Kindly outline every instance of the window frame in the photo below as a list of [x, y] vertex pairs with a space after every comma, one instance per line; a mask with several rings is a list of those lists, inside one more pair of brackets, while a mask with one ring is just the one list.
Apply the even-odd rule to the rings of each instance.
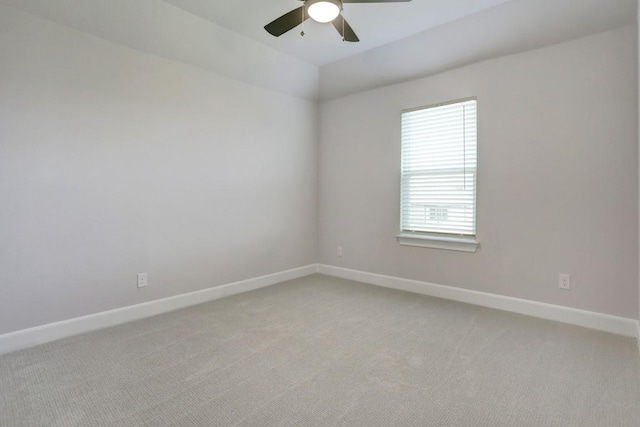
[[[476, 158], [475, 174], [474, 209], [474, 235], [403, 230], [402, 217], [403, 212], [402, 203], [402, 194], [403, 188], [402, 169], [400, 173], [400, 232], [396, 237], [400, 245], [431, 248], [467, 252], [476, 252], [479, 246], [479, 242], [477, 238], [478, 230], [478, 171], [479, 169]], [[476, 157], [478, 152], [479, 140], [479, 105], [478, 98], [475, 96], [402, 110], [400, 117], [406, 113], [457, 104], [472, 101], [476, 101]]]

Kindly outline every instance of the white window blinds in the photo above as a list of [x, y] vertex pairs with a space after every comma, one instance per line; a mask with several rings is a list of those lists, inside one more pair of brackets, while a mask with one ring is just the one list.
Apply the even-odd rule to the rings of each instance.
[[405, 233], [410, 232], [434, 233], [461, 236], [475, 236], [476, 230], [477, 129], [477, 103], [475, 99], [403, 112], [402, 117], [402, 163], [401, 194], [401, 231]]

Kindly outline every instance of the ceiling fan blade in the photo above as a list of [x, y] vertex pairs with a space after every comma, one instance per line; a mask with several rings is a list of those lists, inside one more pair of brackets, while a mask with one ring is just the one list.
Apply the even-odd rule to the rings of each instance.
[[341, 14], [332, 21], [332, 23], [342, 37], [344, 41], [355, 42], [359, 42], [359, 39], [351, 27], [343, 17]]
[[402, 2], [409, 2], [412, 0], [342, 0], [342, 3], [383, 3]]
[[294, 28], [309, 18], [304, 5], [295, 9], [276, 19], [264, 27], [267, 32], [277, 37]]

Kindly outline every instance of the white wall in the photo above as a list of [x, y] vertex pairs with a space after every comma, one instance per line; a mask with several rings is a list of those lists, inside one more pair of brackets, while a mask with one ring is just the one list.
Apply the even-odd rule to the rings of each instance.
[[[321, 106], [319, 246], [321, 263], [499, 294], [633, 318], [638, 317], [638, 235], [637, 34], [634, 25], [574, 41], [480, 63], [427, 78], [373, 90], [325, 102]], [[478, 235], [482, 247], [476, 254], [400, 246], [395, 239], [399, 227], [400, 110], [477, 95], [479, 103], [479, 160]], [[558, 273], [571, 273], [573, 290], [564, 292], [557, 287]], [[344, 258], [336, 257], [336, 246], [344, 247]]]
[[[0, 6], [0, 278], [0, 334], [16, 330], [301, 266], [316, 261], [316, 154], [317, 108], [314, 103], [250, 85], [113, 44]], [[150, 286], [139, 291], [136, 287], [136, 273], [149, 272]]]

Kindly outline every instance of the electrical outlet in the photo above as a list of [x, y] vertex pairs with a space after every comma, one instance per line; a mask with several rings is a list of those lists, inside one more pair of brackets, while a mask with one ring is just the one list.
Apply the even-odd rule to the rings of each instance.
[[566, 290], [570, 290], [571, 288], [571, 279], [570, 275], [566, 274], [560, 274], [559, 277], [558, 288]]
[[145, 273], [141, 273], [137, 275], [137, 287], [140, 288], [148, 286], [148, 275], [145, 271]]
[[337, 249], [337, 255], [338, 257], [342, 257], [343, 255], [343, 250], [341, 246], [338, 246]]

